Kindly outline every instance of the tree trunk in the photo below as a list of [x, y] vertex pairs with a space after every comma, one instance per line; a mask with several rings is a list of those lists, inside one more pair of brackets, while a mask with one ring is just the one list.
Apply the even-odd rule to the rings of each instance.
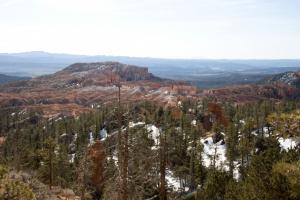
[[195, 190], [195, 159], [196, 143], [196, 131], [193, 131], [193, 146], [191, 158], [191, 162], [190, 165], [191, 163], [190, 171], [191, 169], [190, 174], [191, 178], [190, 189], [191, 191]]
[[127, 188], [128, 172], [128, 136], [129, 126], [125, 132], [124, 137], [124, 153], [123, 157], [124, 156], [123, 164], [122, 168], [123, 166], [122, 179], [122, 188], [123, 198], [121, 199], [126, 200], [127, 200], [128, 197], [127, 192]]
[[122, 177], [122, 168], [123, 164], [122, 163], [123, 159], [122, 161], [123, 157], [122, 138], [122, 127], [121, 110], [121, 84], [117, 85], [118, 89], [118, 136], [117, 140], [118, 154], [118, 170], [119, 174], [118, 181], [118, 200], [123, 200], [123, 196]]
[[166, 135], [164, 136], [164, 140], [161, 132], [160, 135], [160, 186], [159, 199], [161, 200], [165, 200], [166, 198], [166, 182], [165, 178], [166, 174], [166, 144], [165, 139], [166, 141]]
[[53, 152], [52, 145], [49, 150], [50, 150], [49, 155], [49, 184], [50, 190], [52, 189], [53, 181]]

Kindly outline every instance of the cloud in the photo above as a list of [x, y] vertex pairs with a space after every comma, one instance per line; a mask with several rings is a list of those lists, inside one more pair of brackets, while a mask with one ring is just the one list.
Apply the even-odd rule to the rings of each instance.
[[21, 3], [25, 1], [26, 0], [0, 0], [0, 6], [3, 7], [7, 7], [14, 6]]

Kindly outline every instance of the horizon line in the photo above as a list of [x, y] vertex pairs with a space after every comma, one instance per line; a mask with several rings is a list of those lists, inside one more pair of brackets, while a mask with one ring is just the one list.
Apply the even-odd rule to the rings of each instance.
[[56, 54], [73, 56], [77, 56], [94, 57], [100, 56], [109, 57], [118, 57], [144, 59], [155, 59], [174, 60], [300, 60], [300, 58], [218, 58], [198, 57], [189, 57], [191, 58], [183, 57], [170, 57], [142, 56], [119, 55], [115, 55], [97, 54], [83, 54], [75, 53], [57, 52], [53, 52], [41, 50], [30, 50], [28, 51], [6, 52], [0, 52], [0, 55], [3, 55], [8, 54], [6, 55], [15, 54], [35, 53], [53, 54], [51, 55]]

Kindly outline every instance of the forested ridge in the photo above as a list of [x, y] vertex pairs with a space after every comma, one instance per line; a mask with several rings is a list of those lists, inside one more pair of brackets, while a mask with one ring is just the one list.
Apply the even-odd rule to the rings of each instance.
[[178, 101], [178, 105], [174, 107], [163, 107], [149, 101], [123, 104], [121, 96], [118, 101], [107, 105], [103, 104], [92, 110], [75, 117], [59, 116], [50, 119], [42, 117], [42, 112], [9, 108], [0, 112], [0, 199], [137, 199], [158, 200], [173, 199], [235, 200], [250, 199], [300, 199], [300, 101], [273, 101], [269, 100], [240, 104], [228, 102], [216, 102], [211, 99]]

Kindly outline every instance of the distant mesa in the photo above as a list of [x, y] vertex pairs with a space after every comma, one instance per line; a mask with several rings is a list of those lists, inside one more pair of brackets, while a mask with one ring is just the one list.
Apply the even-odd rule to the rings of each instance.
[[65, 115], [76, 115], [80, 113], [88, 111], [92, 108], [105, 104], [110, 104], [116, 102], [117, 84], [121, 83], [122, 87], [121, 94], [124, 103], [128, 102], [147, 101], [154, 101], [160, 104], [177, 105], [177, 98], [189, 95], [197, 95], [197, 89], [187, 83], [168, 80], [159, 78], [148, 72], [148, 68], [131, 65], [123, 64], [116, 62], [97, 62], [95, 63], [75, 63], [53, 74], [36, 77], [31, 79], [7, 84], [0, 86], [0, 104], [2, 109], [11, 108], [26, 108], [43, 112], [45, 116], [51, 116], [59, 113]]
[[144, 67], [140, 67], [132, 65], [122, 64], [118, 62], [98, 62], [94, 63], [79, 63], [73, 64], [67, 67], [60, 72], [58, 73], [72, 73], [76, 74], [76, 72], [78, 76], [82, 75], [86, 76], [96, 74], [109, 75], [113, 74], [119, 78], [124, 81], [130, 81], [151, 80], [160, 80], [160, 78], [155, 76], [152, 74], [148, 72], [148, 68]]

